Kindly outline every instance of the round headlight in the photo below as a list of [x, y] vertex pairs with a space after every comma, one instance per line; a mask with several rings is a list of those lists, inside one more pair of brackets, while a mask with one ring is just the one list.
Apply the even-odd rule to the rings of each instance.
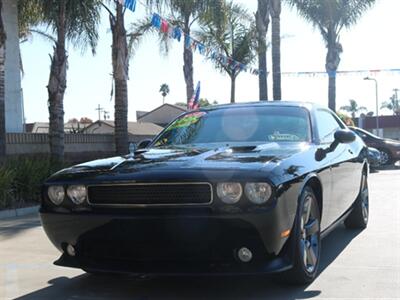
[[262, 182], [258, 183], [247, 183], [245, 186], [245, 193], [248, 199], [255, 204], [262, 204], [266, 203], [271, 196], [272, 194], [272, 190], [271, 186], [267, 183], [263, 183]]
[[65, 197], [65, 193], [64, 188], [63, 186], [50, 186], [48, 189], [48, 196], [51, 201], [56, 205], [60, 205], [63, 201]]
[[240, 183], [219, 183], [217, 186], [217, 194], [218, 196], [224, 203], [229, 204], [233, 204], [237, 203], [240, 199], [242, 195], [242, 187]]
[[86, 199], [87, 195], [87, 190], [85, 186], [83, 185], [72, 185], [67, 188], [67, 194], [73, 203], [78, 205], [83, 203]]

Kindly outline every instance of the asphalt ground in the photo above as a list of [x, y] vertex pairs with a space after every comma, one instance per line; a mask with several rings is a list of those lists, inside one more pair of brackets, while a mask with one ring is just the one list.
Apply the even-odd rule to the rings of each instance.
[[36, 215], [0, 220], [0, 299], [21, 299], [25, 300], [42, 299], [82, 300], [115, 299], [145, 300], [150, 299], [400, 299], [400, 169], [378, 171], [370, 174], [369, 182], [370, 192], [370, 221], [367, 229], [363, 231], [345, 229], [342, 224], [323, 240], [320, 273], [314, 282], [307, 286], [288, 286], [277, 281], [270, 277], [180, 277], [140, 279], [129, 276], [91, 276], [79, 270], [54, 266], [52, 262], [60, 255], [47, 238]]

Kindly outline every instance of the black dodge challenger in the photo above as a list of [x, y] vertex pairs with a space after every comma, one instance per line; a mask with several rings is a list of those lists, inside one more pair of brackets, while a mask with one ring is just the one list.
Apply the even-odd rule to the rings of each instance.
[[49, 238], [62, 254], [55, 265], [80, 268], [90, 273], [115, 272], [142, 274], [260, 274], [276, 272], [285, 272], [283, 277], [293, 282], [308, 283], [316, 277], [321, 253], [321, 238], [342, 220], [348, 228], [366, 228], [368, 220], [368, 176], [367, 147], [332, 111], [314, 104], [278, 101], [215, 106], [185, 113], [172, 122], [153, 141], [144, 141], [127, 156], [98, 160], [62, 170], [51, 176], [43, 185], [40, 213], [43, 227]]

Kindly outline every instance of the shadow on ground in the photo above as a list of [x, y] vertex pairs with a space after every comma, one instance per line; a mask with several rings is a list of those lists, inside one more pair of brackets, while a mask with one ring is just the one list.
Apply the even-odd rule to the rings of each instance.
[[38, 219], [37, 214], [33, 214], [30, 216], [26, 216], [15, 218], [6, 219], [0, 220], [0, 241], [4, 241], [5, 240], [13, 237], [25, 231], [36, 227], [41, 226], [40, 220]]
[[[227, 277], [159, 277], [142, 280], [127, 276], [96, 276], [85, 274], [73, 278], [61, 277], [55, 278], [48, 282], [51, 286], [32, 292], [17, 299], [22, 300], [45, 299], [72, 299], [77, 300], [82, 299], [129, 299], [134, 300], [157, 299], [246, 299], [310, 299], [319, 296], [322, 291], [316, 290], [306, 290], [307, 286], [288, 286], [275, 280], [272, 276], [246, 277], [239, 277], [235, 276]], [[341, 225], [323, 240], [320, 272], [323, 272], [360, 232], [347, 230], [342, 226]]]

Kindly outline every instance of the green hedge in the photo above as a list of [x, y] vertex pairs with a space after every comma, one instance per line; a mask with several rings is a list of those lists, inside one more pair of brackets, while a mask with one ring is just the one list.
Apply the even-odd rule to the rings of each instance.
[[49, 159], [45, 157], [15, 157], [8, 160], [0, 165], [0, 209], [20, 207], [30, 204], [37, 203], [40, 201], [40, 188], [45, 179], [61, 167], [51, 164]]

